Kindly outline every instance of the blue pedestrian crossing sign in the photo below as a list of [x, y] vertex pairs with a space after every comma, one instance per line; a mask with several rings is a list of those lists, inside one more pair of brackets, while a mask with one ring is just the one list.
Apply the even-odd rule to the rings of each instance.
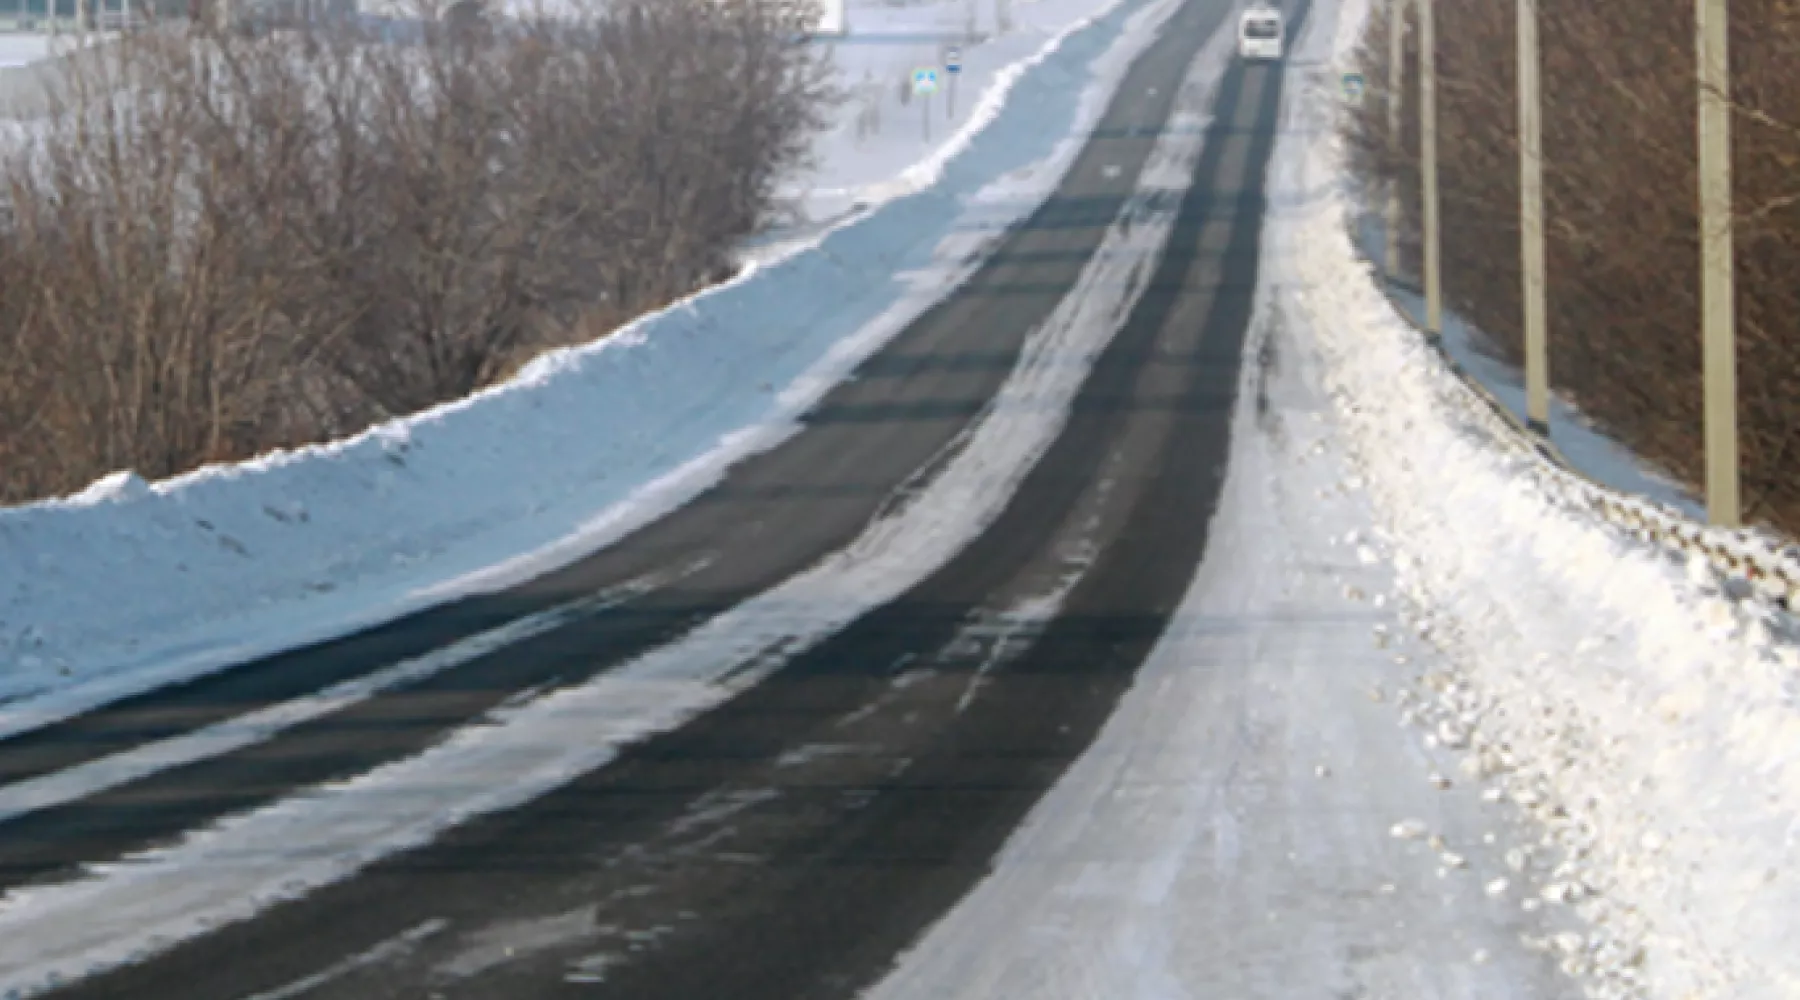
[[913, 89], [916, 94], [923, 96], [932, 94], [937, 91], [939, 82], [937, 70], [932, 68], [919, 68], [913, 72]]
[[1365, 91], [1365, 79], [1361, 73], [1349, 72], [1343, 74], [1341, 80], [1341, 88], [1345, 101], [1352, 105], [1360, 105]]

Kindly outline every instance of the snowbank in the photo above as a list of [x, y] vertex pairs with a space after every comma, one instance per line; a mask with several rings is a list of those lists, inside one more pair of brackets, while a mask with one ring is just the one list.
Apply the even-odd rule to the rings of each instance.
[[[1800, 660], [1783, 614], [1718, 577], [1702, 557], [1689, 566], [1597, 515], [1587, 488], [1520, 448], [1501, 419], [1482, 408], [1395, 312], [1350, 244], [1351, 215], [1325, 78], [1276, 152], [1266, 280], [1279, 283], [1287, 319], [1321, 353], [1346, 441], [1392, 534], [1388, 546], [1420, 630], [1454, 653], [1464, 673], [1437, 687], [1434, 710], [1419, 719], [1467, 749], [1466, 768], [1535, 819], [1542, 849], [1513, 858], [1539, 891], [1538, 904], [1570, 907], [1586, 919], [1586, 934], [1546, 941], [1598, 996], [1765, 998], [1800, 996], [1800, 956], [1789, 940], [1800, 894], [1789, 856], [1800, 830]], [[1346, 59], [1360, 33], [1368, 0], [1346, 0], [1337, 53]]]
[[1148, 43], [1170, 3], [1113, 0], [995, 76], [956, 138], [915, 169], [917, 186], [805, 246], [635, 324], [606, 341], [545, 356], [508, 384], [342, 441], [150, 484], [122, 472], [73, 497], [0, 512], [0, 701], [0, 733], [19, 731], [129, 693], [223, 667], [269, 651], [324, 639], [464, 594], [493, 589], [578, 558], [695, 494], [738, 458], [783, 439], [808, 403], [939, 297], [972, 267], [975, 253], [1045, 198], [1136, 52]]

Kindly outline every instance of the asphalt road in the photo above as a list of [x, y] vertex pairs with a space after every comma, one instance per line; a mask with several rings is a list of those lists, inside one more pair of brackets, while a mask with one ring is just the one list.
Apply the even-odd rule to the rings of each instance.
[[210, 819], [256, 806], [299, 788], [350, 776], [419, 750], [525, 689], [577, 683], [671, 638], [839, 550], [943, 460], [1010, 371], [1025, 336], [1052, 312], [1126, 201], [1193, 53], [1219, 20], [1222, 8], [1207, 0], [1193, 4], [1136, 67], [1056, 194], [1004, 242], [965, 287], [929, 312], [822, 401], [799, 436], [735, 468], [718, 489], [590, 559], [501, 595], [467, 599], [357, 635], [121, 702], [69, 722], [0, 743], [0, 782], [20, 782], [181, 734], [360, 676], [514, 620], [656, 574], [674, 581], [578, 619], [550, 634], [297, 727], [243, 752], [168, 771], [110, 792], [0, 823], [0, 889], [68, 875], [81, 863], [110, 859], [160, 842]]
[[[991, 528], [937, 573], [714, 712], [628, 749], [616, 762], [522, 808], [467, 823], [432, 845], [385, 860], [352, 879], [55, 994], [70, 997], [746, 997], [846, 997], [877, 979], [900, 952], [980, 878], [1007, 834], [1097, 733], [1196, 571], [1227, 460], [1229, 425], [1256, 281], [1263, 170], [1274, 135], [1281, 71], [1236, 65], [1225, 77], [1194, 183], [1147, 289], [1081, 390], [1069, 423]], [[1219, 0], [1192, 0], [1126, 78], [1096, 133], [1048, 204], [1006, 239], [979, 273], [829, 395], [792, 440], [737, 467], [716, 490], [591, 559], [503, 595], [464, 601], [372, 631], [133, 700], [0, 746], [0, 782], [39, 777], [365, 674], [504, 622], [659, 572], [671, 578], [547, 633], [238, 751], [0, 824], [0, 881], [15, 887], [154, 845], [210, 820], [419, 751], [519, 692], [581, 682], [671, 638], [837, 551], [947, 456], [1008, 373], [1025, 339], [1069, 289], [1131, 192], [1193, 56], [1226, 12]], [[1054, 620], [1004, 651], [965, 638], [969, 621], [1042, 592], [1080, 550], [1082, 573]], [[902, 663], [921, 680], [893, 684]]]

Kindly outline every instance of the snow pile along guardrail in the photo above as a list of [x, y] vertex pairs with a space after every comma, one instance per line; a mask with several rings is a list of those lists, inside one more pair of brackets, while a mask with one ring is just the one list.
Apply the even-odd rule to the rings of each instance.
[[[1724, 577], [1742, 584], [1743, 593], [1785, 612], [1800, 608], [1800, 545], [1760, 528], [1726, 529], [1698, 523], [1683, 512], [1641, 496], [1620, 492], [1587, 476], [1542, 435], [1530, 430], [1516, 415], [1442, 351], [1440, 361], [1468, 396], [1467, 405], [1488, 410], [1501, 423], [1491, 429], [1521, 454], [1531, 455], [1540, 465], [1537, 473], [1555, 482], [1570, 504], [1592, 511], [1641, 542], [1653, 544], [1682, 559], [1698, 560]], [[1397, 317], [1410, 324], [1424, 341], [1430, 341], [1427, 332], [1413, 322], [1412, 314], [1390, 295]], [[1376, 286], [1386, 291], [1389, 286], [1377, 279]]]
[[[785, 438], [807, 405], [972, 270], [982, 249], [1046, 198], [1132, 60], [1176, 6], [1173, 0], [1110, 0], [995, 77], [954, 141], [911, 172], [896, 195], [803, 247], [649, 317], [598, 343], [547, 355], [504, 385], [334, 443], [206, 469], [155, 485], [121, 472], [72, 497], [0, 511], [0, 705], [0, 732], [17, 731], [105, 700], [304, 643], [319, 641], [572, 561], [695, 494], [738, 458]], [[476, 576], [500, 564], [507, 574]]]
[[[1572, 503], [1594, 512], [1611, 523], [1632, 533], [1639, 541], [1654, 544], [1685, 559], [1698, 558], [1723, 576], [1742, 582], [1745, 592], [1784, 610], [1800, 609], [1800, 544], [1762, 529], [1724, 529], [1702, 524], [1680, 510], [1639, 495], [1619, 491], [1586, 475], [1544, 436], [1530, 429], [1519, 417], [1445, 352], [1438, 352], [1445, 370], [1455, 376], [1473, 405], [1486, 408], [1504, 424], [1501, 432], [1524, 453], [1534, 454], [1543, 466], [1539, 473], [1557, 482]], [[1424, 342], [1432, 340], [1406, 306], [1392, 294], [1395, 283], [1376, 279], [1376, 286], [1389, 296], [1397, 316], [1414, 328]], [[1373, 275], [1380, 273], [1373, 262], [1363, 256]]]

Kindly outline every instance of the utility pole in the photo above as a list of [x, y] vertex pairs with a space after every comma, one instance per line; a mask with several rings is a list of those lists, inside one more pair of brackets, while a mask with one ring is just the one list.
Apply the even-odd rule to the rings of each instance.
[[1699, 193], [1702, 260], [1701, 303], [1702, 312], [1706, 502], [1709, 523], [1730, 529], [1740, 526], [1739, 466], [1736, 401], [1734, 282], [1728, 23], [1728, 0], [1696, 0], [1696, 39], [1698, 78]]
[[1437, 164], [1434, 0], [1419, 0], [1421, 163], [1423, 187], [1424, 265], [1426, 301], [1426, 331], [1434, 344], [1441, 344], [1442, 324], [1438, 179]]
[[[1388, 39], [1387, 132], [1389, 139], [1389, 152], [1397, 161], [1403, 148], [1400, 135], [1402, 95], [1406, 0], [1388, 0]], [[1399, 246], [1400, 206], [1398, 177], [1390, 177], [1387, 187], [1384, 233], [1386, 242], [1384, 269], [1390, 280], [1398, 276], [1400, 269]]]
[[1549, 436], [1549, 405], [1543, 197], [1543, 176], [1537, 0], [1517, 0], [1517, 61], [1520, 167], [1522, 288], [1528, 427], [1537, 434]]

